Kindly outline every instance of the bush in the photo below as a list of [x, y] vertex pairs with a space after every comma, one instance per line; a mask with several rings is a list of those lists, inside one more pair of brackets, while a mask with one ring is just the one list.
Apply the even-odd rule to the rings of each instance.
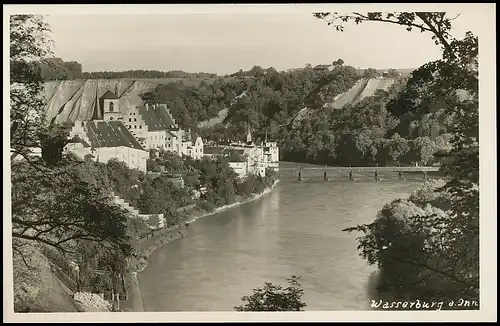
[[306, 304], [302, 301], [303, 291], [298, 281], [300, 278], [294, 275], [291, 278], [287, 279], [289, 286], [284, 288], [280, 285], [273, 285], [272, 283], [266, 282], [264, 288], [258, 288], [253, 290], [253, 294], [250, 296], [246, 296], [242, 297], [242, 301], [246, 302], [245, 304], [234, 308], [238, 311], [302, 311]]
[[207, 201], [200, 202], [197, 206], [201, 209], [208, 212], [213, 212], [216, 208], [216, 206], [214, 204]]

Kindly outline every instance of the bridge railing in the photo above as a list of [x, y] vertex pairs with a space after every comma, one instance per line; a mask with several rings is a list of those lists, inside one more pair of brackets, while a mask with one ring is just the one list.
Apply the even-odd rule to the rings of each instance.
[[374, 171], [383, 172], [434, 172], [439, 171], [439, 167], [307, 167], [297, 168], [280, 168], [280, 171], [299, 171], [318, 170], [323, 171], [325, 170], [330, 171], [347, 172], [351, 171], [354, 172], [376, 172]]

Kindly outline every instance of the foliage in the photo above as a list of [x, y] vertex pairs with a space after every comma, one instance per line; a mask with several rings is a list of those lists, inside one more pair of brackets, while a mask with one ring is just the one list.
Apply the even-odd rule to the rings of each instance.
[[211, 73], [189, 73], [181, 71], [170, 71], [166, 72], [154, 70], [127, 70], [129, 71], [116, 72], [112, 71], [90, 72], [85, 72], [81, 75], [85, 79], [106, 79], [129, 78], [214, 78], [218, 75]]
[[[51, 246], [62, 252], [73, 252], [74, 241], [79, 239], [94, 242], [105, 249], [118, 248], [127, 254], [130, 249], [126, 232], [127, 213], [119, 207], [114, 205], [111, 200], [102, 189], [89, 184], [79, 177], [78, 170], [71, 165], [64, 165], [42, 170], [24, 161], [12, 163], [12, 233], [14, 250], [18, 250], [18, 240], [31, 241]], [[37, 162], [38, 167], [44, 164]]]
[[74, 61], [66, 62], [59, 58], [45, 58], [37, 62], [38, 67], [39, 65], [41, 78], [45, 81], [56, 80], [67, 80], [82, 79], [82, 65], [78, 62]]
[[10, 145], [13, 156], [21, 155], [26, 158], [30, 147], [39, 147], [38, 133], [45, 125], [44, 114], [43, 84], [40, 74], [40, 70], [35, 61], [50, 55], [51, 51], [48, 38], [49, 28], [48, 24], [39, 15], [10, 15], [10, 139]]
[[303, 293], [299, 281], [300, 277], [294, 275], [286, 281], [290, 284], [286, 287], [266, 282], [263, 288], [255, 288], [252, 295], [241, 297], [245, 304], [234, 308], [237, 311], [303, 311], [303, 308], [307, 305], [302, 301]]
[[[388, 22], [406, 26], [408, 31], [415, 27], [424, 32], [430, 32], [434, 41], [443, 48], [443, 58], [427, 64], [415, 71], [406, 88], [392, 104], [391, 111], [401, 117], [416, 113], [423, 115], [442, 110], [443, 115], [452, 116], [454, 120], [447, 131], [451, 133], [450, 148], [441, 169], [450, 180], [443, 186], [431, 191], [438, 191], [438, 196], [432, 196], [422, 191], [411, 196], [409, 200], [395, 200], [382, 209], [374, 223], [346, 229], [346, 231], [360, 231], [365, 234], [358, 238], [360, 254], [371, 264], [376, 264], [384, 270], [384, 281], [392, 281], [394, 290], [418, 296], [423, 290], [427, 296], [435, 298], [465, 296], [478, 300], [479, 290], [479, 176], [478, 154], [479, 150], [478, 135], [478, 38], [468, 31], [463, 39], [452, 39], [449, 33], [453, 18], [446, 17], [446, 13], [422, 13], [376, 13], [344, 15], [325, 13], [315, 13], [316, 18], [325, 19], [339, 30], [343, 30], [342, 24], [351, 20], [357, 23], [364, 21]], [[430, 138], [418, 137], [412, 144], [419, 149], [422, 162], [427, 162], [434, 153]], [[399, 274], [399, 277], [392, 277], [387, 274]]]

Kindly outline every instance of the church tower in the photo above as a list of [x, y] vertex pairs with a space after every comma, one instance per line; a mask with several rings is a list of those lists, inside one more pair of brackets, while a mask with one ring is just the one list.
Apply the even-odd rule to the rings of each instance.
[[247, 137], [246, 141], [248, 145], [252, 144], [252, 138], [251, 133], [250, 126], [248, 123], [248, 128]]
[[103, 113], [103, 117], [102, 117], [104, 121], [120, 120], [122, 119], [122, 115], [119, 109], [119, 100], [117, 96], [108, 89], [100, 99], [100, 106]]

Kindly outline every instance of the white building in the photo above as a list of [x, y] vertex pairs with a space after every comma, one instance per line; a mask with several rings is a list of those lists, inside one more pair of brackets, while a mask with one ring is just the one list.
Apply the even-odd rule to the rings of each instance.
[[267, 167], [274, 169], [277, 173], [279, 170], [279, 147], [278, 147], [276, 142], [269, 142], [266, 140], [263, 144], [263, 154], [268, 157], [267, 158]]
[[[276, 171], [279, 171], [279, 149], [276, 142], [267, 142], [267, 140], [260, 146], [255, 145], [252, 141], [250, 131], [247, 136], [247, 143], [234, 143], [229, 146], [219, 147], [205, 147], [204, 155], [206, 156], [215, 158], [220, 156], [229, 158], [229, 165], [242, 179], [249, 173], [265, 176], [266, 169], [270, 168]], [[233, 160], [232, 157], [239, 158]]]
[[133, 105], [128, 108], [119, 108], [119, 99], [109, 90], [101, 97], [100, 102], [103, 109], [103, 119], [106, 121], [119, 120], [123, 122], [130, 132], [146, 150], [163, 150], [175, 153], [180, 156], [185, 155], [199, 160], [203, 155], [203, 142], [200, 136], [189, 130], [186, 131], [180, 128], [173, 117], [165, 104], [151, 104], [147, 103], [143, 106], [135, 106]]
[[65, 150], [74, 154], [83, 160], [88, 154], [93, 161], [105, 163], [114, 158], [125, 163], [130, 168], [146, 172], [146, 162], [149, 157], [149, 153], [138, 142], [121, 121], [104, 121], [76, 121], [70, 133], [70, 138], [72, 142], [65, 146]]

